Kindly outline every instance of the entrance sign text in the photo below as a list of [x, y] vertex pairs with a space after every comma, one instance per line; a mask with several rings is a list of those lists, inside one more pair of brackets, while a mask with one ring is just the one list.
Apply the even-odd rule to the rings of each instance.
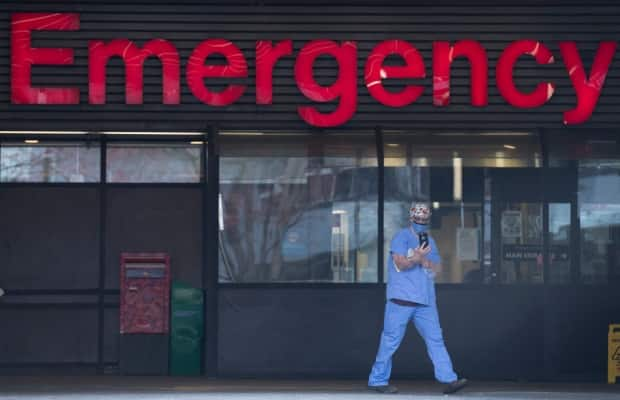
[[[312, 126], [331, 127], [344, 124], [355, 115], [358, 100], [357, 47], [354, 41], [313, 40], [305, 44], [295, 58], [294, 75], [299, 91], [309, 99], [318, 103], [335, 102], [337, 106], [332, 112], [322, 112], [313, 106], [298, 106], [298, 112], [301, 118]], [[78, 88], [31, 87], [32, 65], [73, 65], [73, 50], [60, 48], [31, 48], [31, 31], [79, 31], [79, 13], [14, 13], [11, 22], [11, 101], [15, 104], [78, 104], [80, 96]], [[178, 52], [172, 43], [163, 39], [154, 39], [139, 47], [127, 38], [109, 41], [94, 40], [89, 42], [89, 103], [95, 105], [106, 104], [106, 67], [110, 57], [121, 56], [125, 65], [126, 104], [143, 104], [143, 65], [147, 57], [156, 57], [162, 62], [163, 104], [181, 104], [181, 62]], [[198, 44], [187, 61], [185, 81], [193, 95], [203, 103], [212, 106], [225, 106], [235, 103], [244, 93], [246, 85], [230, 84], [222, 91], [210, 90], [207, 81], [222, 78], [248, 78], [248, 66], [245, 56], [237, 46], [224, 39], [208, 39]], [[389, 79], [413, 79], [426, 77], [425, 60], [411, 43], [400, 40], [388, 40], [377, 44], [365, 62], [364, 84], [371, 96], [386, 107], [406, 107], [414, 103], [423, 94], [424, 86], [409, 84], [397, 93], [385, 89], [384, 82]], [[439, 108], [450, 104], [450, 65], [455, 58], [464, 57], [469, 61], [471, 74], [471, 105], [482, 108], [488, 104], [488, 60], [485, 48], [478, 41], [462, 40], [455, 43], [437, 41], [433, 43], [432, 68], [433, 104]], [[564, 124], [579, 124], [589, 119], [596, 106], [617, 45], [613, 40], [600, 42], [589, 74], [585, 69], [575, 42], [565, 41], [559, 43], [562, 61], [571, 80], [576, 99], [575, 107], [563, 113]], [[539, 65], [556, 63], [553, 53], [542, 43], [535, 40], [518, 40], [505, 47], [496, 65], [496, 84], [499, 92], [507, 103], [518, 108], [535, 108], [544, 105], [554, 94], [554, 82], [540, 82], [533, 91], [525, 92], [514, 84], [513, 73], [521, 57], [533, 57]], [[291, 39], [275, 43], [262, 40], [256, 42], [256, 103], [264, 105], [273, 103], [273, 69], [278, 60], [285, 57], [295, 57]], [[314, 78], [313, 70], [315, 59], [327, 55], [333, 57], [338, 63], [337, 80], [328, 86], [320, 85]], [[402, 66], [384, 65], [385, 58], [397, 55], [405, 62]], [[226, 65], [208, 64], [208, 57], [218, 54], [226, 59]]]

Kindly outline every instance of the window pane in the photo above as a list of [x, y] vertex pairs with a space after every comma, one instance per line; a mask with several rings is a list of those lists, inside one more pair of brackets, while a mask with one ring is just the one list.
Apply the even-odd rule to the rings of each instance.
[[483, 283], [483, 274], [481, 268], [482, 209], [479, 203], [436, 203], [433, 211], [434, 231], [434, 237], [442, 256], [443, 273], [437, 276], [436, 283]]
[[115, 183], [145, 183], [154, 182], [177, 183], [189, 183], [200, 182], [202, 142], [190, 143], [181, 143], [151, 144], [139, 143], [109, 144], [107, 150], [107, 181]]
[[579, 162], [579, 211], [581, 234], [581, 280], [586, 283], [603, 283], [608, 282], [611, 276], [618, 277], [620, 273], [618, 265], [620, 258], [620, 160], [599, 159], [597, 160], [584, 160]]
[[442, 133], [390, 134], [388, 131], [385, 135], [385, 166], [402, 166], [406, 165], [417, 166], [453, 167], [454, 158], [461, 158], [463, 167], [509, 168], [514, 167], [538, 167], [542, 165], [540, 149], [537, 136], [524, 132], [494, 133], [496, 132]]
[[501, 283], [542, 283], [544, 270], [543, 266], [542, 217], [542, 203], [525, 203], [505, 203], [501, 209], [501, 230], [500, 279]]
[[[491, 171], [505, 171], [513, 173], [526, 169], [537, 171], [542, 165], [540, 146], [538, 136], [526, 132], [408, 133], [388, 133], [384, 136], [385, 166], [384, 253], [387, 262], [390, 243], [395, 234], [410, 223], [408, 212], [410, 203], [415, 200], [424, 200], [432, 202], [431, 235], [435, 240], [442, 259], [443, 271], [434, 279], [438, 283], [490, 283], [498, 280], [497, 270], [501, 269], [500, 251], [495, 252], [497, 259], [491, 260], [492, 249], [499, 249], [502, 245], [499, 235], [492, 236], [493, 225], [499, 225], [500, 211], [497, 216], [492, 212], [493, 204], [508, 200], [497, 198], [498, 192], [507, 197], [520, 195], [521, 188], [509, 179], [493, 180]], [[523, 281], [542, 280], [542, 267], [537, 278], [523, 278]], [[536, 241], [537, 249], [542, 251], [542, 236]], [[503, 282], [517, 282], [515, 278], [506, 276]], [[519, 241], [507, 240], [505, 244], [523, 244]], [[383, 269], [387, 280], [386, 262]]]
[[100, 175], [100, 151], [98, 145], [79, 143], [64, 143], [60, 144], [48, 143], [35, 144], [17, 143], [2, 143], [0, 150], [0, 182], [52, 182], [56, 183], [67, 182], [98, 182]]
[[551, 203], [549, 206], [549, 238], [550, 242], [549, 265], [549, 276], [548, 281], [552, 283], [567, 283], [571, 282], [571, 273], [570, 269], [571, 259], [571, 207], [570, 203]]
[[221, 212], [220, 229], [220, 282], [267, 282], [290, 281], [321, 282], [372, 282], [377, 280], [377, 170], [373, 135], [326, 135], [321, 137], [306, 135], [287, 136], [266, 134], [260, 136], [222, 135], [220, 166]]

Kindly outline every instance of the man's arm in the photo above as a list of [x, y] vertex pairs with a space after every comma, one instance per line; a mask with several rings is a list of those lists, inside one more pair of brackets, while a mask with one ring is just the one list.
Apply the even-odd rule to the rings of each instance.
[[411, 269], [416, 265], [422, 264], [426, 258], [427, 255], [430, 251], [430, 247], [423, 248], [425, 249], [418, 248], [414, 249], [412, 256], [407, 257], [403, 255], [394, 253], [392, 255], [393, 260], [399, 271]]
[[407, 270], [413, 267], [416, 263], [412, 260], [402, 255], [398, 254], [392, 254], [392, 258], [394, 263], [399, 271]]

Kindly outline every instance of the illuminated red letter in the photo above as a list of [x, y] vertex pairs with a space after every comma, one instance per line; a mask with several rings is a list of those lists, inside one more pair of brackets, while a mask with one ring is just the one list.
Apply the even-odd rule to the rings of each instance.
[[576, 124], [584, 122], [589, 119], [596, 105], [602, 89], [606, 76], [617, 46], [616, 42], [602, 42], [600, 45], [594, 60], [590, 74], [587, 80], [584, 69], [576, 44], [573, 42], [560, 42], [560, 49], [563, 59], [576, 93], [577, 99], [577, 105], [575, 109], [568, 111], [564, 113], [564, 124]]
[[73, 50], [64, 48], [31, 48], [31, 31], [38, 30], [70, 31], [79, 29], [79, 15], [66, 13], [17, 13], [12, 15], [11, 30], [11, 101], [15, 104], [79, 104], [79, 90], [75, 88], [32, 88], [31, 83], [31, 71], [32, 65], [40, 64], [53, 65], [68, 65], [73, 64]]
[[538, 64], [550, 64], [554, 62], [553, 54], [542, 43], [530, 40], [523, 40], [514, 42], [505, 49], [498, 61], [496, 68], [496, 74], [497, 86], [500, 93], [507, 102], [516, 107], [523, 108], [532, 108], [540, 106], [547, 102], [552, 97], [554, 90], [554, 85], [551, 83], [539, 83], [537, 87], [533, 92], [528, 94], [520, 91], [516, 88], [513, 78], [513, 72], [514, 66], [517, 60], [521, 55], [526, 54], [533, 56]]
[[[412, 78], [425, 78], [425, 68], [423, 59], [415, 47], [404, 41], [398, 40], [383, 41], [375, 47], [369, 56], [365, 68], [365, 83], [372, 97], [385, 105], [393, 107], [403, 107], [416, 101], [423, 91], [423, 87], [415, 85], [408, 85], [401, 91], [397, 93], [389, 92], [383, 87], [382, 79], [399, 78], [403, 79]], [[383, 63], [388, 56], [393, 54], [398, 54], [403, 58], [406, 64], [405, 66], [384, 66]]]
[[114, 40], [107, 44], [101, 41], [90, 41], [89, 46], [89, 104], [106, 104], [106, 68], [109, 58], [115, 56], [120, 56], [124, 60], [126, 75], [125, 80], [127, 104], [143, 104], [143, 66], [146, 58], [153, 55], [159, 58], [162, 64], [163, 104], [180, 104], [180, 72], [179, 56], [175, 47], [166, 40], [158, 39], [150, 41], [144, 45], [143, 49], [139, 49], [134, 43], [126, 39]]
[[[187, 67], [187, 79], [188, 85], [194, 96], [206, 104], [214, 106], [225, 106], [234, 103], [243, 93], [245, 89], [245, 85], [230, 85], [221, 92], [214, 92], [206, 88], [204, 82], [204, 78], [246, 78], [248, 73], [247, 63], [240, 49], [230, 42], [222, 39], [212, 39], [201, 42], [195, 49], [189, 59]], [[207, 58], [214, 54], [221, 54], [226, 58], [228, 65], [204, 65]]]
[[282, 57], [292, 53], [292, 40], [285, 40], [273, 47], [271, 41], [258, 41], [256, 45], [256, 100], [257, 104], [272, 104], [272, 96], [273, 68], [276, 62]]
[[450, 67], [453, 60], [457, 57], [464, 56], [468, 58], [471, 66], [470, 90], [471, 92], [471, 104], [475, 106], [486, 106], [488, 103], [488, 65], [487, 56], [484, 48], [477, 41], [467, 40], [457, 42], [454, 46], [450, 46], [449, 42], [434, 42], [433, 47], [433, 104], [436, 106], [447, 106], [450, 102]]
[[[298, 112], [302, 119], [311, 125], [319, 127], [333, 127], [347, 122], [354, 114], [356, 109], [357, 93], [356, 73], [357, 65], [356, 46], [354, 42], [347, 41], [341, 46], [332, 41], [324, 40], [318, 40], [307, 43], [302, 49], [295, 63], [295, 79], [300, 90], [308, 99], [320, 102], [328, 102], [338, 98], [340, 99], [338, 106], [333, 112], [326, 114], [319, 112], [315, 107], [307, 106], [298, 106]], [[335, 83], [327, 87], [317, 84], [313, 75], [313, 65], [316, 58], [323, 55], [329, 55], [337, 59], [339, 69], [338, 77]]]

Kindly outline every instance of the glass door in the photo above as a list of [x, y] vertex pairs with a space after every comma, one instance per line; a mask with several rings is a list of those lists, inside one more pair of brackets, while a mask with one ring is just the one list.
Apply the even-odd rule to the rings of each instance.
[[532, 284], [547, 283], [560, 284], [573, 282], [573, 262], [578, 254], [575, 241], [577, 236], [574, 232], [577, 226], [576, 201], [573, 186], [576, 177], [573, 170], [565, 169], [551, 171], [540, 167], [508, 171], [491, 171], [491, 226], [492, 265], [494, 281], [500, 283]]
[[544, 274], [543, 253], [543, 204], [539, 202], [511, 202], [502, 204], [500, 208], [500, 259], [495, 261], [499, 267], [498, 274], [501, 283], [542, 283]]

